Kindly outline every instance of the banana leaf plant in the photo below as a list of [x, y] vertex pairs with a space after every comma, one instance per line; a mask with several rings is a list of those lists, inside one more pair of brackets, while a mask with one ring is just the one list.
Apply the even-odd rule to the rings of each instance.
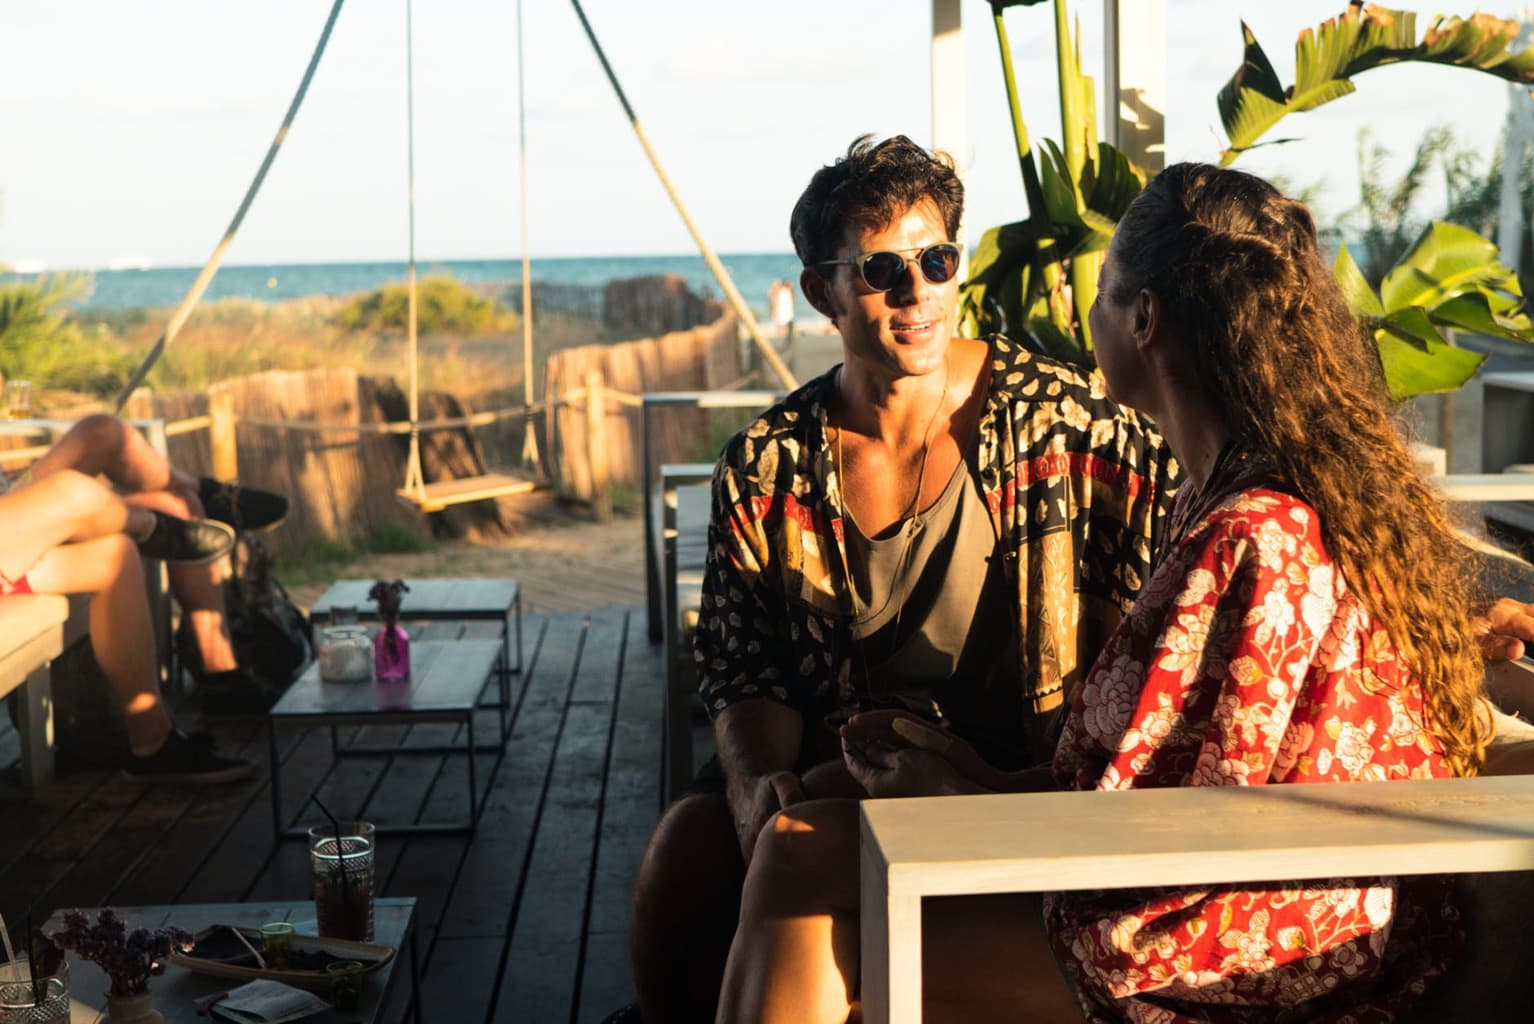
[[1095, 82], [1080, 69], [1079, 32], [1071, 33], [1065, 0], [1054, 0], [1054, 22], [1057, 48], [1062, 142], [1044, 141], [1040, 159], [1036, 159], [1019, 103], [1003, 12], [1008, 6], [1035, 5], [1045, 0], [990, 0], [1019, 162], [1029, 206], [1028, 219], [985, 230], [970, 261], [970, 276], [961, 289], [961, 329], [974, 335], [1000, 330], [1046, 354], [1078, 364], [1093, 365], [1087, 313], [1096, 295], [1098, 274], [1117, 221], [1144, 186], [1147, 176], [1120, 151], [1097, 137]]
[[[1020, 109], [1003, 18], [1007, 6], [1033, 6], [1046, 0], [990, 0], [1030, 215], [1026, 220], [985, 231], [971, 260], [971, 276], [961, 290], [961, 323], [968, 334], [1001, 330], [1047, 354], [1087, 367], [1094, 365], [1086, 313], [1096, 295], [1096, 278], [1117, 221], [1145, 182], [1145, 174], [1111, 145], [1097, 141], [1094, 83], [1080, 72], [1079, 47], [1067, 24], [1066, 0], [1053, 0], [1060, 85], [1063, 147], [1046, 140], [1041, 169], [1035, 160]], [[1353, 0], [1341, 14], [1301, 33], [1296, 43], [1296, 83], [1286, 89], [1248, 26], [1243, 23], [1244, 63], [1218, 95], [1218, 108], [1230, 143], [1221, 155], [1223, 165], [1259, 144], [1259, 139], [1288, 114], [1311, 110], [1357, 90], [1350, 76], [1388, 64], [1421, 62], [1460, 66], [1534, 86], [1534, 49], [1512, 51], [1519, 24], [1479, 12], [1468, 18], [1436, 16], [1418, 41], [1414, 14]], [[1398, 398], [1458, 388], [1485, 358], [1453, 344], [1455, 330], [1534, 342], [1534, 324], [1525, 314], [1517, 278], [1496, 259], [1496, 246], [1465, 228], [1434, 222], [1374, 292], [1344, 248], [1334, 268], [1354, 310], [1374, 330], [1392, 394]]]

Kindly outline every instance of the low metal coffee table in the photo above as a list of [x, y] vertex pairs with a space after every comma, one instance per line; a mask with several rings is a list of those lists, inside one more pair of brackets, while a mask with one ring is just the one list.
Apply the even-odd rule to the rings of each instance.
[[[390, 962], [366, 974], [359, 1010], [344, 1014], [331, 1010], [304, 1019], [307, 1024], [375, 1024], [387, 1002], [408, 947], [412, 1018], [419, 1023], [419, 972], [412, 924], [416, 901], [412, 898], [380, 898], [375, 901], [375, 943], [392, 946], [398, 951]], [[226, 904], [195, 904], [116, 908], [129, 930], [174, 925], [194, 933], [219, 923], [253, 928], [272, 921], [314, 922], [315, 909], [312, 901]], [[162, 1014], [167, 1024], [199, 1024], [209, 1018], [196, 1016], [196, 1003], [212, 995], [238, 987], [243, 982], [202, 974], [168, 963], [165, 975], [151, 979], [150, 987], [154, 1008]], [[100, 968], [70, 953], [68, 957], [72, 1024], [91, 1024], [101, 1018], [106, 1004], [107, 976]], [[50, 934], [63, 926], [62, 910], [52, 916], [44, 927]], [[328, 1000], [328, 992], [318, 990], [317, 995]], [[94, 911], [85, 911], [94, 921]]]
[[[469, 819], [462, 823], [379, 825], [379, 834], [474, 833], [490, 786], [480, 796], [474, 752], [487, 751], [499, 756], [504, 752], [505, 728], [498, 729], [493, 744], [476, 744], [474, 718], [482, 694], [492, 677], [497, 680], [503, 721], [509, 701], [508, 676], [497, 667], [503, 663], [504, 641], [492, 639], [462, 639], [448, 642], [416, 641], [410, 645], [412, 668], [410, 679], [394, 682], [327, 682], [320, 679], [318, 662], [311, 664], [269, 712], [268, 725], [274, 834], [280, 838], [307, 836], [305, 830], [284, 828], [281, 805], [280, 758], [277, 741], [278, 728], [330, 727], [333, 756], [447, 755], [462, 754], [468, 759]], [[428, 723], [463, 724], [466, 742], [443, 746], [399, 746], [341, 745], [337, 731], [340, 727]]]
[[[409, 591], [402, 596], [399, 618], [403, 620], [493, 621], [500, 623], [505, 658], [503, 672], [520, 672], [523, 664], [520, 589], [518, 580], [506, 578], [445, 578], [437, 579], [406, 580]], [[377, 619], [376, 605], [366, 597], [376, 580], [344, 579], [336, 582], [315, 602], [310, 612], [311, 622], [317, 627], [328, 623], [331, 610], [335, 606], [355, 608], [361, 619]], [[516, 662], [510, 660], [513, 634], [515, 638]]]

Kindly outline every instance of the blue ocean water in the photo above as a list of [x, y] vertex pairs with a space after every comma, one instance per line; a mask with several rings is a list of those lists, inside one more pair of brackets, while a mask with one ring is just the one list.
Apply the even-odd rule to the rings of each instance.
[[[404, 262], [223, 266], [204, 295], [204, 302], [229, 297], [273, 301], [320, 295], [345, 295], [404, 280], [407, 268]], [[531, 260], [533, 282], [600, 287], [615, 279], [666, 273], [680, 274], [696, 292], [722, 298], [722, 291], [700, 256], [662, 256], [553, 258]], [[196, 277], [199, 267], [93, 271], [93, 287], [76, 305], [81, 311], [171, 307], [178, 304]], [[792, 252], [790, 253], [720, 254], [743, 298], [760, 314], [766, 312], [768, 285], [780, 277], [797, 283], [800, 266]], [[418, 264], [418, 275], [447, 274], [465, 282], [521, 282], [521, 265], [519, 260], [451, 260]], [[815, 316], [801, 297], [796, 296], [800, 318]], [[33, 279], [35, 275], [0, 275], [0, 281]]]

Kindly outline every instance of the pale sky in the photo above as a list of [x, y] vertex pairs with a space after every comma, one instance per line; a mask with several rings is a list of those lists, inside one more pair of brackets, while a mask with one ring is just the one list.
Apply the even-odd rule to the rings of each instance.
[[[0, 5], [0, 262], [42, 261], [51, 267], [100, 267], [117, 258], [143, 258], [157, 266], [200, 265], [221, 235], [282, 118], [330, 6], [329, 0], [4, 0]], [[585, 0], [584, 7], [656, 148], [708, 239], [720, 252], [787, 251], [787, 214], [811, 173], [864, 131], [930, 141], [929, 0], [647, 0]], [[349, 0], [297, 123], [226, 262], [396, 261], [405, 257], [404, 0]], [[519, 256], [515, 10], [514, 0], [418, 0], [415, 7], [417, 250], [423, 260]], [[525, 0], [531, 251], [535, 256], [687, 253], [693, 246], [642, 154], [567, 1]], [[1404, 161], [1427, 126], [1446, 122], [1489, 153], [1506, 114], [1506, 83], [1459, 69], [1395, 67], [1360, 75], [1358, 93], [1316, 112], [1291, 117], [1274, 133], [1306, 140], [1245, 157], [1236, 165], [1257, 173], [1282, 173], [1297, 185], [1325, 180], [1322, 212], [1338, 213], [1356, 202], [1356, 132], [1365, 123]], [[1222, 142], [1214, 95], [1241, 62], [1240, 18], [1246, 18], [1288, 84], [1297, 32], [1343, 10], [1344, 0], [1167, 0], [1168, 158], [1214, 159]], [[988, 4], [973, 0], [963, 6], [969, 147], [960, 157], [969, 186], [968, 234], [1025, 215]], [[1006, 17], [1034, 140], [1058, 136], [1050, 6], [1012, 9]], [[1072, 0], [1082, 23], [1084, 65], [1102, 81], [1101, 4]], [[1431, 13], [1509, 12], [1515, 5], [1440, 1], [1419, 16], [1419, 31]]]

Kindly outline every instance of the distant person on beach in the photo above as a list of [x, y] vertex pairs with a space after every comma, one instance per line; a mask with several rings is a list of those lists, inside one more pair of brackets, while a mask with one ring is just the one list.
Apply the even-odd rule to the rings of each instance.
[[[33, 466], [26, 477], [36, 483], [64, 470], [105, 478], [128, 505], [183, 520], [210, 519], [238, 530], [261, 530], [277, 524], [286, 516], [289, 501], [279, 494], [196, 478], [176, 468], [147, 442], [139, 432], [112, 415], [89, 415], [72, 426]], [[185, 668], [193, 675], [204, 712], [212, 713], [263, 713], [291, 681], [264, 679], [238, 661], [230, 634], [224, 599], [222, 560], [215, 559], [196, 564], [172, 564], [168, 572], [172, 593], [183, 611], [179, 642]]]
[[[228, 782], [250, 777], [251, 762], [220, 755], [206, 736], [189, 736], [177, 729], [159, 689], [159, 669], [140, 556], [163, 559], [179, 568], [202, 566], [228, 553], [235, 537], [228, 526], [206, 520], [178, 518], [149, 508], [130, 505], [88, 472], [56, 464], [43, 464], [21, 485], [0, 492], [0, 599], [29, 593], [90, 594], [90, 645], [123, 716], [129, 747], [123, 773], [141, 782]], [[139, 483], [164, 487], [168, 481], [145, 479]]]
[[783, 349], [787, 350], [792, 346], [795, 319], [794, 290], [792, 284], [786, 280], [776, 279], [770, 287], [768, 294], [771, 321], [781, 337]]
[[[957, 337], [958, 245], [964, 191], [950, 162], [899, 136], [877, 143], [861, 137], [842, 159], [815, 172], [789, 221], [806, 300], [833, 323], [842, 341], [844, 362], [773, 406], [727, 445], [716, 468], [701, 614], [694, 640], [701, 695], [712, 719], [717, 755], [659, 821], [638, 871], [630, 948], [640, 1010], [613, 1020], [704, 1021], [713, 1020], [723, 966], [741, 909], [740, 890], [763, 827], [776, 812], [815, 797], [864, 797], [868, 792], [847, 767], [839, 728], [856, 712], [903, 710], [952, 733], [998, 770], [1017, 771], [1049, 763], [1082, 680], [1149, 577], [1179, 471], [1158, 428], [1105, 395], [1101, 381], [998, 336], [978, 341]], [[1534, 640], [1534, 608], [1505, 609], [1501, 629]], [[1517, 657], [1522, 643], [1510, 639], [1503, 655]]]

